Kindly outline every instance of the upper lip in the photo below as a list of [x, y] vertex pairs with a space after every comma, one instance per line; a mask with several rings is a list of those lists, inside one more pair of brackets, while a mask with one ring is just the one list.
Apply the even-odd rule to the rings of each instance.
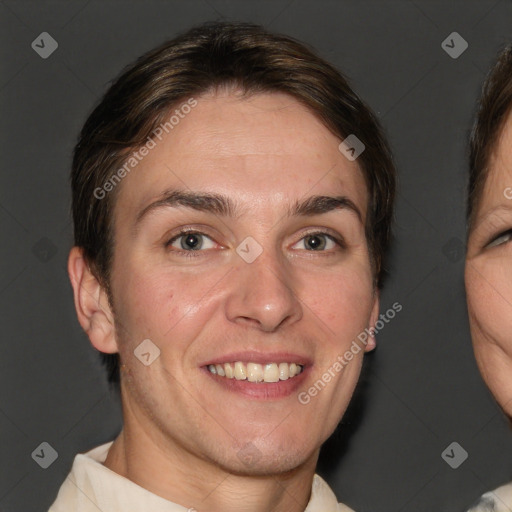
[[242, 352], [233, 352], [214, 357], [206, 361], [202, 362], [199, 366], [207, 366], [211, 364], [219, 364], [235, 362], [239, 361], [244, 362], [250, 362], [262, 364], [271, 363], [278, 363], [283, 362], [299, 364], [305, 366], [311, 364], [311, 360], [309, 357], [295, 353], [289, 352], [272, 352], [250, 351], [246, 351]]

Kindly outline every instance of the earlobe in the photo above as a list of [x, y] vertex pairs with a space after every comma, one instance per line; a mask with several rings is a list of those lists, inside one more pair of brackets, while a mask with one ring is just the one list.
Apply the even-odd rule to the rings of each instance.
[[380, 305], [380, 292], [376, 288], [374, 296], [374, 302], [372, 310], [370, 317], [370, 321], [369, 330], [372, 334], [368, 337], [367, 344], [365, 348], [365, 352], [370, 352], [376, 348], [376, 340], [374, 332], [376, 323], [379, 317]]
[[92, 345], [98, 350], [106, 353], [117, 353], [118, 349], [115, 337], [115, 331], [113, 318], [106, 292], [92, 272], [84, 258], [82, 249], [78, 247], [72, 247], [68, 259], [68, 272], [73, 289], [75, 307], [80, 325], [88, 335]]

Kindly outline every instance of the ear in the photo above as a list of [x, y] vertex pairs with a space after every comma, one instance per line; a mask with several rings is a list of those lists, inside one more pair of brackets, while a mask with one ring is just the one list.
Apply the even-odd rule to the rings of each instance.
[[68, 259], [68, 272], [74, 292], [74, 301], [79, 323], [87, 334], [93, 346], [98, 350], [105, 353], [117, 353], [118, 349], [115, 337], [115, 331], [113, 317], [105, 290], [93, 274], [84, 258], [82, 249], [78, 247], [72, 247]]
[[[380, 307], [380, 292], [376, 287], [374, 294], [374, 302], [371, 313], [370, 317], [370, 321], [369, 330], [373, 333], [377, 320], [378, 322]], [[365, 352], [370, 352], [376, 348], [376, 341], [375, 334], [370, 335], [365, 348]]]

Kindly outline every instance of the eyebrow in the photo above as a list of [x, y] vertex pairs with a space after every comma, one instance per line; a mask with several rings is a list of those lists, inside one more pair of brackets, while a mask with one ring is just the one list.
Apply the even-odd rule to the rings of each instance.
[[489, 210], [484, 214], [477, 218], [475, 220], [472, 227], [471, 226], [471, 231], [475, 231], [491, 219], [497, 216], [499, 217], [499, 214], [510, 214], [512, 211], [512, 204], [500, 204], [494, 207]]
[[[161, 208], [170, 208], [183, 207], [227, 217], [233, 217], [241, 214], [245, 209], [240, 205], [227, 196], [213, 193], [199, 193], [180, 190], [172, 190], [163, 194], [160, 198], [143, 208], [137, 215], [135, 225], [138, 225], [147, 214]], [[289, 206], [285, 215], [289, 217], [300, 216], [311, 216], [323, 214], [336, 210], [346, 210], [356, 215], [359, 221], [363, 224], [363, 218], [361, 212], [352, 200], [345, 196], [331, 196], [318, 195], [309, 197], [301, 202], [297, 201], [291, 206]]]

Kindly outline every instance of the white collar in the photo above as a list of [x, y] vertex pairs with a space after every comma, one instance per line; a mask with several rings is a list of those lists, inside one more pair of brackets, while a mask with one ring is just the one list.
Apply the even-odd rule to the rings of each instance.
[[[153, 493], [111, 470], [102, 464], [105, 460], [113, 441], [95, 447], [86, 453], [76, 455], [70, 473], [60, 488], [59, 493], [49, 512], [68, 512], [72, 510], [76, 512], [140, 512], [145, 509], [154, 512], [189, 512], [193, 509], [169, 501]], [[353, 512], [350, 508], [338, 503], [335, 495], [328, 485], [320, 476], [315, 474], [313, 480], [311, 498], [304, 512]]]

